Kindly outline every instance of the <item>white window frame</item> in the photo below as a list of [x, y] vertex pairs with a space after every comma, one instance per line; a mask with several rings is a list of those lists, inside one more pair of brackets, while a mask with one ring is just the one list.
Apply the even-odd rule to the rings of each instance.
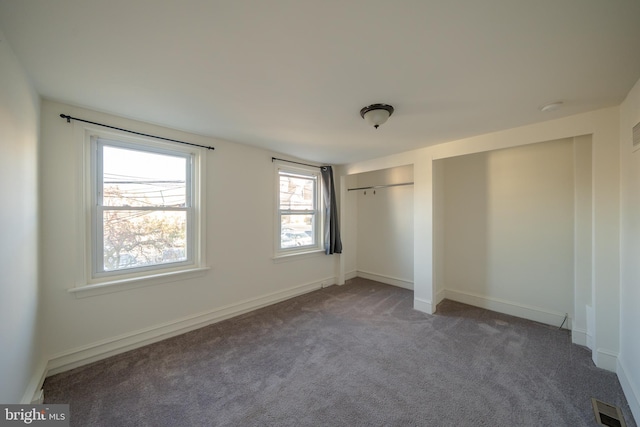
[[[178, 268], [194, 265], [193, 224], [195, 217], [195, 211], [192, 201], [193, 185], [193, 162], [194, 154], [189, 151], [146, 146], [117, 140], [112, 140], [95, 136], [91, 138], [92, 150], [95, 156], [95, 171], [92, 175], [94, 189], [92, 193], [92, 274], [94, 278], [108, 277], [131, 273], [141, 273], [151, 271], [159, 271]], [[186, 260], [168, 264], [157, 264], [121, 270], [108, 271], [104, 269], [104, 235], [103, 212], [116, 210], [146, 211], [150, 212], [159, 211], [172, 211], [185, 212], [187, 225], [186, 236]], [[155, 207], [107, 207], [102, 203], [103, 196], [102, 191], [104, 187], [103, 179], [104, 147], [113, 147], [145, 153], [166, 155], [184, 159], [186, 163], [186, 195], [185, 206], [179, 208]]]
[[[274, 161], [275, 190], [274, 241], [274, 259], [285, 259], [292, 256], [307, 254], [313, 254], [322, 253], [324, 249], [323, 237], [324, 233], [322, 232], [324, 220], [323, 216], [322, 199], [322, 177], [319, 168], [300, 165], [293, 165], [286, 162]], [[293, 211], [280, 209], [280, 172], [295, 175], [299, 175], [303, 177], [310, 177], [314, 178], [315, 184], [315, 190], [314, 211]], [[306, 246], [286, 248], [281, 248], [281, 216], [292, 213], [314, 214], [313, 224], [314, 240], [315, 244]]]
[[[78, 259], [82, 261], [76, 279], [76, 286], [68, 290], [79, 298], [202, 276], [207, 272], [205, 238], [206, 234], [205, 221], [206, 215], [205, 208], [206, 204], [204, 186], [206, 179], [205, 161], [206, 157], [205, 150], [197, 147], [162, 141], [144, 137], [133, 136], [123, 132], [109, 131], [90, 125], [84, 125], [81, 130], [76, 128], [76, 136], [81, 143], [79, 153], [83, 165], [80, 182], [84, 182], [81, 189], [79, 218], [85, 219], [79, 222], [78, 235]], [[174, 155], [190, 158], [190, 171], [188, 181], [190, 205], [187, 210], [187, 243], [187, 261], [104, 272], [97, 266], [101, 264], [97, 258], [102, 252], [98, 248], [102, 241], [98, 231], [98, 216], [102, 214], [99, 203], [98, 188], [101, 170], [98, 146], [98, 139], [108, 141], [107, 145], [153, 153]]]

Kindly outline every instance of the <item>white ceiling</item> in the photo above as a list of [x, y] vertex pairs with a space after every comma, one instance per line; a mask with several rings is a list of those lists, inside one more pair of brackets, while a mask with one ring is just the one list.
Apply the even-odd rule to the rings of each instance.
[[[267, 148], [309, 160], [338, 164], [348, 163], [619, 104], [640, 76], [640, 0], [117, 0], [0, 0], [0, 28], [43, 97], [183, 130]], [[387, 123], [375, 130], [360, 117], [359, 110], [370, 103], [390, 103], [397, 109]], [[564, 108], [550, 114], [538, 111], [541, 104], [564, 100]]]

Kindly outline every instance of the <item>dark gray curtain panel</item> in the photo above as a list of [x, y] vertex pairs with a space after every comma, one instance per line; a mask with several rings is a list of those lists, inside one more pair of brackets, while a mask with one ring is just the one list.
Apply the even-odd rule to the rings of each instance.
[[324, 226], [324, 236], [325, 252], [327, 255], [337, 253], [342, 253], [342, 245], [338, 221], [338, 216], [332, 166], [323, 166], [321, 170], [323, 186], [323, 194], [325, 211]]

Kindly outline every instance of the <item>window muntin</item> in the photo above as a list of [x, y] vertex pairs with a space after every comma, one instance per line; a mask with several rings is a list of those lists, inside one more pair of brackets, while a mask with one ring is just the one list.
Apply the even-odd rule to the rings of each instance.
[[321, 247], [319, 228], [320, 220], [320, 171], [300, 168], [291, 168], [279, 165], [277, 176], [278, 182], [277, 205], [277, 238], [276, 251], [282, 254], [289, 254], [297, 252], [307, 252]]
[[194, 183], [193, 154], [186, 152], [94, 137], [95, 153], [95, 188], [93, 208], [93, 278], [180, 267], [194, 264], [194, 254], [193, 229], [195, 214], [193, 203]]

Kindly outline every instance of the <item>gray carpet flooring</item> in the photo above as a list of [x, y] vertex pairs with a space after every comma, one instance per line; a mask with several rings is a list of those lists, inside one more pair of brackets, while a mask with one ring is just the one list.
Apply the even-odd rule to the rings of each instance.
[[628, 426], [636, 426], [615, 374], [594, 367], [587, 349], [571, 344], [570, 333], [564, 330], [446, 300], [441, 303], [433, 316], [413, 310], [413, 292], [363, 279], [354, 279], [344, 286], [333, 286], [48, 378], [44, 386], [46, 403], [70, 403], [72, 425], [79, 426], [548, 426], [596, 426], [590, 397], [621, 407]]

